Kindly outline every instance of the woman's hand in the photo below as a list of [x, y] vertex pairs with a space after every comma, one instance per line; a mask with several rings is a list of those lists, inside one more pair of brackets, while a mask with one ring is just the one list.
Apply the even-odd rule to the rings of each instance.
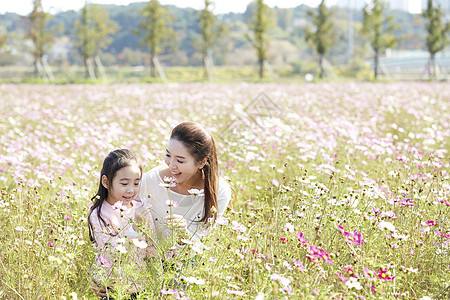
[[187, 231], [187, 223], [186, 219], [182, 216], [180, 215], [174, 214], [166, 217], [165, 218], [165, 224], [170, 228], [174, 228], [183, 231]]

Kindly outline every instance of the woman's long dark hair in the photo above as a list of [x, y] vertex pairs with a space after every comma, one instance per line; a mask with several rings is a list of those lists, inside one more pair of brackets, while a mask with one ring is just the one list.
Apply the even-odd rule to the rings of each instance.
[[109, 153], [107, 157], [104, 160], [103, 165], [101, 170], [99, 186], [97, 193], [91, 199], [94, 203], [90, 210], [89, 217], [88, 215], [89, 234], [91, 241], [94, 242], [95, 238], [93, 235], [93, 230], [91, 222], [90, 217], [93, 211], [98, 207], [97, 214], [98, 218], [101, 224], [106, 228], [106, 223], [101, 215], [101, 209], [104, 202], [108, 197], [108, 190], [103, 186], [102, 181], [103, 176], [107, 176], [106, 177], [111, 186], [111, 184], [117, 172], [118, 171], [123, 168], [132, 165], [132, 163], [136, 163], [139, 167], [142, 175], [142, 167], [136, 155], [131, 151], [127, 149], [118, 149]]
[[206, 223], [211, 216], [215, 222], [218, 212], [212, 212], [212, 207], [215, 207], [217, 211], [218, 169], [218, 164], [216, 148], [214, 139], [212, 135], [208, 133], [205, 129], [195, 122], [183, 122], [175, 127], [172, 131], [171, 138], [181, 142], [187, 147], [197, 162], [202, 161], [206, 156], [207, 160], [203, 168], [204, 179], [205, 183], [204, 190], [204, 215], [200, 221]]

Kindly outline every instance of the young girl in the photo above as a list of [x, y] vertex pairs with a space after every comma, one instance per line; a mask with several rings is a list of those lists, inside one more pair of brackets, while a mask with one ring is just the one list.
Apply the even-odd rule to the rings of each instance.
[[[130, 293], [136, 292], [138, 288], [136, 277], [142, 276], [144, 263], [143, 258], [151, 255], [151, 247], [147, 245], [144, 238], [134, 230], [133, 223], [136, 209], [140, 204], [133, 199], [138, 195], [142, 172], [142, 168], [136, 156], [129, 149], [119, 149], [109, 153], [103, 163], [98, 191], [91, 200], [95, 200], [88, 217], [89, 232], [91, 241], [94, 242], [97, 255], [94, 265], [91, 269], [94, 282], [97, 286], [97, 295], [108, 297], [106, 289], [111, 287], [111, 283], [120, 283], [129, 286]], [[154, 227], [151, 222], [147, 222], [146, 227], [153, 231]], [[130, 274], [133, 269], [135, 274], [134, 279]]]

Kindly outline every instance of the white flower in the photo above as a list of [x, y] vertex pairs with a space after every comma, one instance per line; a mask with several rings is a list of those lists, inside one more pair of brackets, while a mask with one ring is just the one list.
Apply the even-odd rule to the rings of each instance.
[[18, 226], [14, 228], [16, 229], [15, 230], [23, 232], [24, 231], [28, 231], [22, 226]]
[[392, 223], [384, 221], [382, 221], [377, 224], [378, 228], [382, 230], [386, 229], [392, 232], [396, 232], [397, 231], [395, 227]]
[[289, 223], [286, 223], [285, 228], [286, 231], [291, 232], [291, 233], [295, 231], [294, 225]]
[[204, 195], [204, 191], [203, 189], [199, 189], [191, 188], [193, 189], [189, 189], [188, 191], [191, 195], [198, 196], [202, 196]]
[[362, 287], [360, 283], [361, 282], [358, 282], [357, 278], [351, 277], [350, 277], [348, 281], [345, 283], [348, 288], [350, 289], [354, 288], [361, 291]]
[[117, 201], [112, 207], [113, 210], [120, 209], [118, 210], [124, 211], [128, 210], [128, 207], [123, 205], [123, 202], [121, 201]]
[[242, 233], [246, 231], [246, 227], [238, 222], [234, 220], [232, 222], [232, 229], [239, 232], [243, 232]]
[[123, 254], [125, 254], [127, 251], [125, 247], [121, 244], [118, 245], [114, 248], [119, 252]]
[[274, 274], [271, 275], [271, 279], [278, 282], [282, 285], [286, 287], [286, 286], [290, 285], [291, 281], [289, 278], [286, 278], [280, 275], [274, 273]]
[[205, 281], [204, 280], [200, 278], [198, 279], [194, 277], [188, 277], [182, 276], [181, 279], [184, 280], [189, 283], [194, 284], [200, 285], [205, 284]]
[[249, 238], [245, 236], [241, 235], [238, 235], [237, 238], [238, 240], [247, 241], [249, 240]]
[[160, 186], [168, 188], [173, 187], [177, 186], [176, 185], [176, 178], [172, 177], [164, 177], [163, 182], [159, 184]]
[[216, 220], [216, 224], [217, 223], [221, 225], [228, 225], [229, 221], [229, 219], [225, 217], [220, 217]]
[[140, 241], [139, 239], [135, 238], [133, 239], [132, 240], [133, 244], [137, 247], [143, 249], [147, 248], [148, 244], [144, 241]]

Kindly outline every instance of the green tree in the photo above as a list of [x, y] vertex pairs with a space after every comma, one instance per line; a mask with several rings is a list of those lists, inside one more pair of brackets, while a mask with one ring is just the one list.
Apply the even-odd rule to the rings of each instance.
[[256, 6], [252, 20], [249, 23], [249, 27], [253, 32], [253, 37], [246, 33], [246, 37], [256, 51], [257, 52], [257, 56], [259, 68], [259, 77], [262, 78], [264, 77], [264, 63], [268, 57], [268, 51], [270, 46], [270, 42], [268, 36], [268, 31], [271, 25], [274, 23], [273, 18], [273, 12], [271, 8], [265, 4], [263, 0], [256, 0]]
[[[90, 75], [88, 65], [90, 60], [99, 55], [101, 50], [108, 47], [112, 40], [110, 36], [116, 32], [119, 26], [114, 21], [110, 20], [108, 11], [104, 8], [98, 5], [86, 4], [81, 10], [79, 19], [75, 22], [74, 26], [76, 31], [75, 34], [75, 39], [73, 42], [79, 53], [82, 57], [85, 68], [85, 75], [87, 79]], [[94, 75], [98, 76], [98, 64], [93, 64], [96, 66], [95, 70], [96, 74]]]
[[0, 19], [0, 50], [5, 46], [8, 39], [8, 35], [7, 33], [3, 33], [3, 29], [1, 25], [2, 25], [1, 21], [1, 17]]
[[427, 5], [427, 9], [423, 11], [422, 15], [426, 20], [427, 22], [425, 26], [427, 31], [426, 44], [428, 51], [430, 55], [429, 66], [430, 77], [435, 78], [437, 71], [437, 66], [435, 58], [435, 54], [445, 48], [447, 44], [447, 35], [450, 31], [450, 23], [448, 22], [444, 23], [442, 17], [442, 12], [439, 6], [435, 6], [432, 0], [428, 0]]
[[204, 72], [204, 76], [207, 77], [207, 59], [209, 59], [210, 53], [219, 40], [225, 35], [227, 29], [223, 23], [217, 21], [217, 19], [210, 9], [210, 8], [213, 3], [209, 0], [204, 0], [204, 8], [199, 12], [198, 16], [198, 20], [200, 25], [201, 35], [201, 41], [200, 45], [194, 44], [194, 45], [201, 53], [203, 60]]
[[169, 27], [169, 25], [174, 19], [169, 13], [169, 9], [160, 5], [159, 0], [150, 0], [140, 12], [144, 19], [139, 25], [139, 32], [144, 32], [144, 35], [141, 41], [141, 45], [149, 50], [151, 58], [150, 61], [151, 73], [152, 77], [156, 77], [156, 73], [154, 61], [161, 52], [165, 49], [174, 46], [177, 41], [177, 37], [173, 28]]
[[46, 29], [46, 25], [50, 19], [51, 15], [43, 11], [41, 0], [33, 0], [33, 9], [28, 18], [29, 21], [28, 36], [32, 41], [34, 46], [32, 52], [33, 56], [33, 60], [35, 68], [35, 73], [36, 77], [39, 73], [39, 67], [44, 65], [43, 62], [43, 58], [46, 52], [49, 50], [53, 43], [54, 39], [54, 33]]
[[399, 39], [392, 34], [396, 26], [393, 22], [393, 17], [390, 15], [384, 16], [383, 13], [387, 8], [385, 3], [379, 0], [373, 0], [370, 4], [366, 4], [363, 10], [363, 22], [362, 33], [368, 37], [371, 46], [375, 53], [374, 60], [374, 68], [373, 66], [375, 80], [378, 78], [379, 72], [380, 55], [387, 49], [395, 46], [398, 40]]
[[323, 78], [325, 73], [324, 66], [324, 58], [326, 54], [329, 50], [337, 41], [336, 37], [336, 33], [332, 19], [334, 12], [333, 10], [329, 10], [326, 5], [324, 0], [322, 0], [318, 7], [317, 15], [311, 10], [307, 11], [308, 16], [311, 17], [313, 24], [315, 28], [314, 30], [307, 28], [305, 30], [305, 38], [307, 42], [311, 45], [314, 50], [319, 56], [319, 66], [320, 68], [319, 77]]

